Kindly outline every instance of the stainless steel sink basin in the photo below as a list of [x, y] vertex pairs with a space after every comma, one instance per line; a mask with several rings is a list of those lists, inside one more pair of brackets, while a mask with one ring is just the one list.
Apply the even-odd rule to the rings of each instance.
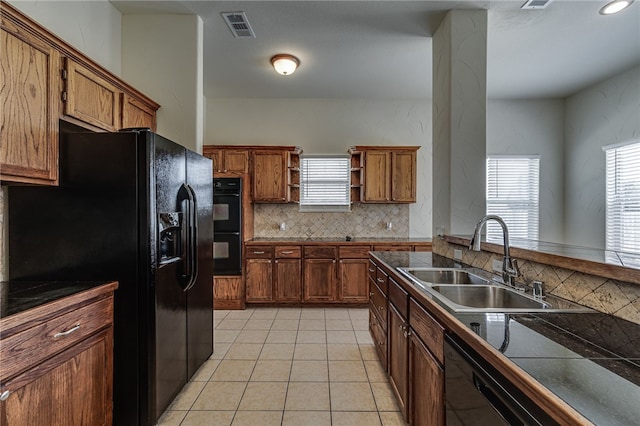
[[464, 269], [456, 268], [410, 267], [397, 267], [398, 271], [416, 285], [447, 308], [456, 312], [592, 312], [594, 310], [549, 294], [544, 300], [534, 298], [490, 279], [481, 276]]
[[543, 309], [550, 308], [548, 304], [542, 301], [531, 298], [502, 286], [492, 285], [433, 285], [431, 288], [452, 303], [463, 307], [504, 310], [518, 310]]
[[434, 268], [398, 268], [398, 270], [411, 279], [416, 279], [423, 282], [435, 284], [487, 284], [489, 281], [479, 276], [462, 269], [446, 268], [442, 268], [438, 269]]

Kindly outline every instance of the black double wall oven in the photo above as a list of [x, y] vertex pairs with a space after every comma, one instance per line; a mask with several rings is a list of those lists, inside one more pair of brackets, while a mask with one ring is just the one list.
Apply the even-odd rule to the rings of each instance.
[[214, 254], [214, 275], [241, 275], [242, 263], [242, 178], [214, 178], [213, 196], [214, 236], [213, 250]]

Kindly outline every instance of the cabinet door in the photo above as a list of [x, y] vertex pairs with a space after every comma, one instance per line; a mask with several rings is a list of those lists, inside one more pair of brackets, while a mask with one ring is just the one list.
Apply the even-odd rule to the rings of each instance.
[[391, 178], [390, 182], [391, 188], [391, 201], [396, 202], [416, 202], [416, 151], [393, 151], [391, 154]]
[[364, 177], [364, 202], [390, 202], [390, 155], [389, 151], [367, 151], [365, 154]]
[[340, 278], [339, 293], [339, 300], [354, 302], [368, 302], [368, 259], [341, 259], [339, 263]]
[[0, 112], [2, 119], [0, 126], [0, 179], [4, 181], [37, 183], [51, 185], [57, 184], [58, 174], [58, 131], [60, 80], [59, 74], [60, 60], [58, 52], [52, 47], [17, 26], [3, 15], [0, 46]]
[[44, 425], [110, 425], [112, 421], [112, 329], [110, 328], [51, 358], [9, 381], [5, 382], [2, 389], [10, 391], [9, 397], [0, 404], [0, 424], [13, 426]]
[[336, 273], [336, 263], [335, 259], [305, 259], [304, 264], [303, 299], [306, 302], [310, 302], [335, 301]]
[[252, 198], [254, 202], [263, 202], [282, 203], [286, 202], [287, 186], [286, 177], [287, 179], [287, 151], [282, 151], [273, 150], [269, 151], [254, 151], [252, 155], [252, 166], [253, 170], [252, 189]]
[[212, 163], [212, 168], [214, 173], [221, 173], [223, 165], [222, 162], [222, 149], [213, 149], [207, 146], [203, 148], [203, 156], [211, 159], [213, 164]]
[[407, 322], [402, 317], [394, 305], [390, 303], [389, 308], [388, 341], [388, 347], [389, 369], [390, 383], [396, 395], [402, 414], [406, 418], [407, 413], [408, 379], [408, 373], [409, 328]]
[[273, 301], [272, 283], [272, 261], [269, 259], [246, 259], [246, 298], [247, 302], [260, 301], [258, 302]]
[[115, 131], [120, 128], [121, 100], [120, 92], [116, 87], [93, 71], [77, 63], [67, 57], [65, 61], [66, 81], [66, 100], [64, 104], [64, 114], [75, 118], [108, 131]]
[[277, 259], [275, 262], [275, 281], [274, 285], [275, 301], [286, 301], [299, 302], [301, 299], [301, 259]]
[[137, 99], [127, 94], [123, 93], [122, 96], [122, 119], [121, 128], [131, 128], [138, 127], [149, 128], [154, 131], [156, 130], [156, 111]]
[[248, 173], [248, 151], [230, 150], [222, 150], [223, 158], [223, 173]]
[[444, 370], [438, 362], [431, 354], [423, 343], [412, 332], [410, 337], [409, 358], [409, 423], [413, 426], [441, 426], [445, 424], [444, 385]]
[[216, 276], [214, 279], [214, 309], [244, 309], [244, 292], [245, 288], [242, 284], [242, 276]]

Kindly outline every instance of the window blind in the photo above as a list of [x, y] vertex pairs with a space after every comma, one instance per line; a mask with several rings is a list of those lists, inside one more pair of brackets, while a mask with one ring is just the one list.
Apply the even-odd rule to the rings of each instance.
[[[537, 240], [539, 236], [539, 156], [488, 156], [487, 161], [487, 190], [486, 194], [487, 214], [494, 214], [502, 217], [507, 225], [511, 237]], [[495, 222], [490, 220], [487, 224], [487, 239], [502, 241], [502, 228]]]
[[302, 156], [300, 168], [300, 211], [350, 211], [350, 156]]
[[605, 148], [606, 158], [606, 249], [614, 251], [640, 253], [640, 142], [611, 148]]

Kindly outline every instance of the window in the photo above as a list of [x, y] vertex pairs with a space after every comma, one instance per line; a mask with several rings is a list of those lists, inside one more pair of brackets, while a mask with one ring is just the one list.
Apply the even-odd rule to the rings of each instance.
[[[538, 240], [539, 233], [539, 158], [535, 156], [489, 156], [487, 160], [487, 191], [486, 195], [487, 209], [487, 214], [494, 214], [502, 217], [507, 225], [511, 237]], [[502, 228], [494, 221], [489, 221], [487, 225], [487, 239], [502, 240]]]
[[640, 142], [620, 146], [604, 148], [606, 155], [606, 249], [613, 251], [640, 253]]
[[301, 156], [300, 177], [301, 188], [300, 193], [300, 211], [334, 211], [341, 212], [350, 211], [350, 156], [305, 156]]

